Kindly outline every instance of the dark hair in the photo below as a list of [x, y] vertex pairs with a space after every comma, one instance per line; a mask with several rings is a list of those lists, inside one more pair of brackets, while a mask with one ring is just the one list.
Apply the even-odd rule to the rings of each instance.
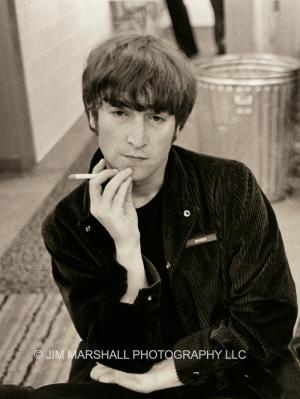
[[[166, 112], [175, 116], [176, 126], [182, 129], [193, 107], [196, 96], [196, 81], [190, 66], [184, 56], [180, 54], [172, 44], [150, 35], [124, 34], [112, 38], [96, 47], [90, 54], [82, 76], [83, 100], [85, 108], [89, 121], [91, 116], [97, 121], [99, 108], [104, 100], [114, 106], [122, 105], [140, 111], [148, 109], [152, 109], [156, 112]], [[90, 127], [93, 131], [98, 132], [97, 127], [93, 128], [90, 123]]]

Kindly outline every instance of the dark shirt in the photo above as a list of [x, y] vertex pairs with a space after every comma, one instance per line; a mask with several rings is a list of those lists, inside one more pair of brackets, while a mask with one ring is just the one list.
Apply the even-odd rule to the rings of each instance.
[[142, 207], [137, 209], [138, 221], [141, 238], [141, 246], [142, 254], [148, 258], [152, 262], [159, 274], [161, 279], [161, 298], [159, 315], [160, 319], [161, 333], [161, 340], [163, 347], [159, 349], [172, 349], [174, 345], [177, 341], [185, 336], [184, 330], [178, 312], [174, 291], [172, 290], [164, 256], [162, 230], [162, 190], [160, 190], [152, 200]]

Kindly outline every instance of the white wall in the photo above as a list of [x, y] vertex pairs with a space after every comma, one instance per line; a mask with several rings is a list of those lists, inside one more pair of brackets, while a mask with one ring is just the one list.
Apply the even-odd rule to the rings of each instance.
[[85, 60], [90, 49], [98, 42], [110, 34], [111, 26], [108, 0], [15, 0], [25, 74], [27, 91], [33, 134], [36, 162], [40, 161], [65, 133], [81, 114], [83, 110], [81, 98], [81, 76]]
[[213, 26], [214, 24], [214, 17], [212, 8], [209, 0], [184, 0], [184, 2], [188, 10], [189, 16], [191, 20], [192, 25], [195, 26]]
[[[184, 3], [187, 9], [191, 23], [194, 27], [204, 26], [204, 27], [208, 26], [209, 27], [214, 25], [214, 16], [213, 11], [211, 7], [210, 0], [184, 0]], [[164, 28], [171, 25], [170, 17], [168, 12], [166, 8], [166, 12], [162, 13], [160, 17], [161, 18], [160, 23], [160, 27]]]
[[236, 0], [225, 0], [225, 18], [227, 49], [229, 53], [256, 52], [266, 52], [287, 55], [300, 58], [300, 26], [299, 22], [300, 16], [300, 2], [293, 0], [286, 0], [275, 3], [274, 0], [244, 0], [239, 2]]

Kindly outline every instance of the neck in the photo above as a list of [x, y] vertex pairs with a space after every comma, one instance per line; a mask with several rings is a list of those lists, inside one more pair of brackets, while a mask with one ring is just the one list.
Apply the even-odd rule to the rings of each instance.
[[149, 202], [158, 193], [161, 188], [163, 184], [164, 178], [164, 174], [159, 174], [156, 176], [151, 176], [145, 180], [139, 181], [133, 183], [133, 192], [132, 190], [133, 197], [133, 201], [136, 208], [140, 208]]

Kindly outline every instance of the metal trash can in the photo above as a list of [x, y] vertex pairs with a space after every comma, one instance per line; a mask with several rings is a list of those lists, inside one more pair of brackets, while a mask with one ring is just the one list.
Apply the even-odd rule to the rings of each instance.
[[284, 196], [287, 188], [287, 177], [289, 166], [289, 157], [292, 145], [292, 129], [293, 119], [298, 111], [297, 92], [300, 65], [298, 61], [290, 58], [266, 54], [245, 54], [241, 55], [228, 55], [216, 57], [210, 62], [195, 64], [199, 91], [196, 105], [198, 117], [199, 133], [197, 151], [221, 157], [235, 159], [242, 161], [252, 170], [266, 195], [272, 201], [280, 199]]

